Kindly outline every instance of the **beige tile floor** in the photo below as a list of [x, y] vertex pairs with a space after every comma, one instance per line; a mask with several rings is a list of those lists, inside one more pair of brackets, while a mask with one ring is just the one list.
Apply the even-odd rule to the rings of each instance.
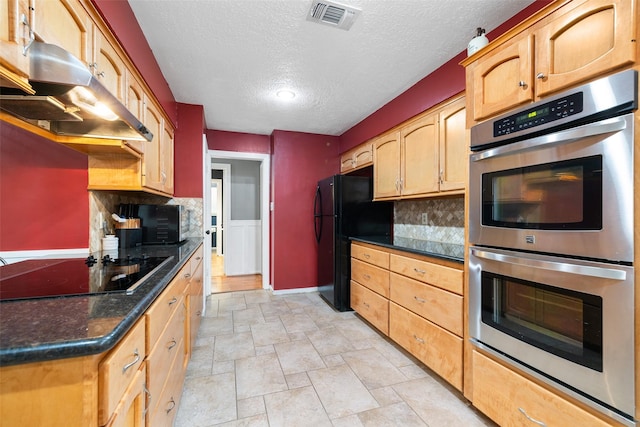
[[208, 297], [205, 316], [202, 321], [193, 355], [188, 367], [183, 394], [175, 423], [176, 427], [241, 426], [332, 426], [337, 427], [360, 426], [390, 426], [469, 427], [494, 425], [471, 407], [462, 395], [351, 312], [337, 313], [323, 301], [317, 293], [301, 293], [275, 296], [269, 291], [255, 290], [242, 292], [216, 294]]

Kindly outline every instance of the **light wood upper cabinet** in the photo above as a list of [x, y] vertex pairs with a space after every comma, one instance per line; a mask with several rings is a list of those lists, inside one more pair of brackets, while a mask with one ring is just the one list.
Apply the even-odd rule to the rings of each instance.
[[440, 195], [444, 192], [451, 194], [459, 194], [464, 191], [465, 183], [468, 143], [465, 118], [465, 98], [460, 97], [425, 113], [419, 117], [376, 139], [373, 144], [374, 158], [374, 200], [424, 197]]
[[633, 7], [631, 0], [591, 0], [561, 15], [534, 33], [536, 45], [535, 60], [536, 96], [540, 97], [608, 72], [625, 65], [635, 62], [637, 49], [634, 32], [638, 23], [638, 10]]
[[[130, 70], [126, 69], [125, 80], [125, 104], [127, 108], [136, 118], [142, 122], [144, 121], [144, 112], [145, 108], [144, 103], [144, 89], [140, 83]], [[127, 145], [128, 145], [139, 153], [144, 153], [144, 149], [147, 142], [145, 141], [127, 141]]]
[[368, 142], [360, 145], [348, 151], [341, 156], [341, 173], [347, 173], [373, 164], [372, 142]]
[[398, 196], [400, 191], [400, 179], [399, 175], [400, 161], [400, 133], [396, 131], [392, 131], [376, 139], [373, 143], [373, 151], [374, 171], [373, 175], [374, 189], [374, 199], [386, 198]]
[[157, 108], [149, 99], [145, 99], [145, 110], [143, 122], [153, 135], [153, 140], [148, 143], [145, 148], [145, 152], [142, 161], [142, 166], [143, 170], [142, 177], [142, 185], [153, 189], [162, 190], [161, 173], [161, 164], [160, 155], [161, 157], [160, 143], [164, 132], [162, 116]]
[[636, 32], [638, 16], [631, 0], [588, 0], [568, 3], [504, 42], [467, 65], [467, 91], [470, 97], [470, 121], [480, 121], [509, 109], [584, 82], [635, 62], [637, 53]]
[[95, 45], [93, 61], [90, 65], [93, 73], [106, 89], [123, 103], [126, 103], [125, 90], [125, 65], [123, 60], [104, 34], [100, 30], [95, 30]]
[[30, 17], [28, 0], [0, 0], [0, 86], [18, 88], [30, 93], [34, 93], [28, 81], [29, 73], [29, 60], [24, 50], [29, 42], [29, 27], [23, 23], [21, 18], [23, 17], [29, 22]]
[[32, 27], [35, 33], [42, 41], [60, 46], [88, 65], [93, 62], [93, 54], [92, 50], [93, 40], [93, 23], [89, 15], [79, 2], [71, 0], [30, 0], [32, 4]]
[[467, 174], [469, 138], [466, 128], [466, 112], [465, 107], [466, 103], [463, 97], [443, 109], [439, 115], [439, 191], [447, 191], [464, 190], [467, 179]]

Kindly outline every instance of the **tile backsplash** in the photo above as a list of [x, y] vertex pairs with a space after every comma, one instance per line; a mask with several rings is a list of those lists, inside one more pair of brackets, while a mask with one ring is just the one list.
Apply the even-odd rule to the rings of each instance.
[[[394, 236], [413, 239], [458, 244], [464, 244], [464, 197], [460, 197], [418, 200], [407, 200], [394, 202]], [[425, 212], [427, 216], [427, 225], [423, 224], [422, 219]]]
[[[168, 199], [164, 197], [147, 194], [139, 193], [124, 194], [120, 192], [96, 191], [89, 191], [90, 229], [89, 237], [90, 243], [90, 251], [92, 252], [101, 250], [101, 240], [104, 235], [108, 233], [113, 235], [115, 227], [115, 222], [111, 217], [112, 213], [118, 213], [118, 205], [127, 203], [140, 204], [156, 204], [160, 205], [164, 204], [181, 205], [185, 206], [185, 215], [182, 221], [186, 224], [188, 229], [186, 237], [197, 237], [202, 235], [203, 225], [203, 205], [202, 198], [176, 198]], [[107, 227], [103, 228], [102, 220], [106, 221]]]

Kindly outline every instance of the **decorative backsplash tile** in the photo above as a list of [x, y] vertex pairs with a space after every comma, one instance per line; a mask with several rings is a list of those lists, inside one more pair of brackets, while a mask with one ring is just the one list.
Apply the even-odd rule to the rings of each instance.
[[[450, 198], [419, 200], [409, 200], [394, 202], [394, 237], [414, 239], [457, 244], [464, 244], [464, 197], [459, 197]], [[427, 213], [427, 224], [422, 224], [422, 216]]]
[[[181, 205], [185, 206], [185, 214], [182, 220], [188, 227], [186, 237], [197, 237], [202, 236], [203, 224], [203, 203], [202, 198], [178, 198], [168, 199], [164, 197], [144, 194], [142, 193], [123, 193], [103, 191], [89, 191], [89, 198], [90, 221], [89, 246], [91, 252], [101, 250], [101, 239], [106, 234], [115, 234], [115, 221], [111, 218], [112, 213], [117, 213], [119, 205], [128, 203], [137, 204], [161, 204]], [[101, 217], [107, 223], [105, 228], [101, 222]]]

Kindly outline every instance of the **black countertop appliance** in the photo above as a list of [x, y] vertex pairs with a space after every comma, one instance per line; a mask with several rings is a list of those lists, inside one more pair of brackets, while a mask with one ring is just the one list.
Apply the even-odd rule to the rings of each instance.
[[314, 203], [314, 223], [316, 238], [318, 245], [318, 286], [320, 294], [329, 304], [339, 311], [350, 311], [350, 237], [387, 236], [390, 244], [392, 240], [393, 218], [393, 202], [372, 202], [373, 188], [371, 177], [337, 175], [318, 181]]

